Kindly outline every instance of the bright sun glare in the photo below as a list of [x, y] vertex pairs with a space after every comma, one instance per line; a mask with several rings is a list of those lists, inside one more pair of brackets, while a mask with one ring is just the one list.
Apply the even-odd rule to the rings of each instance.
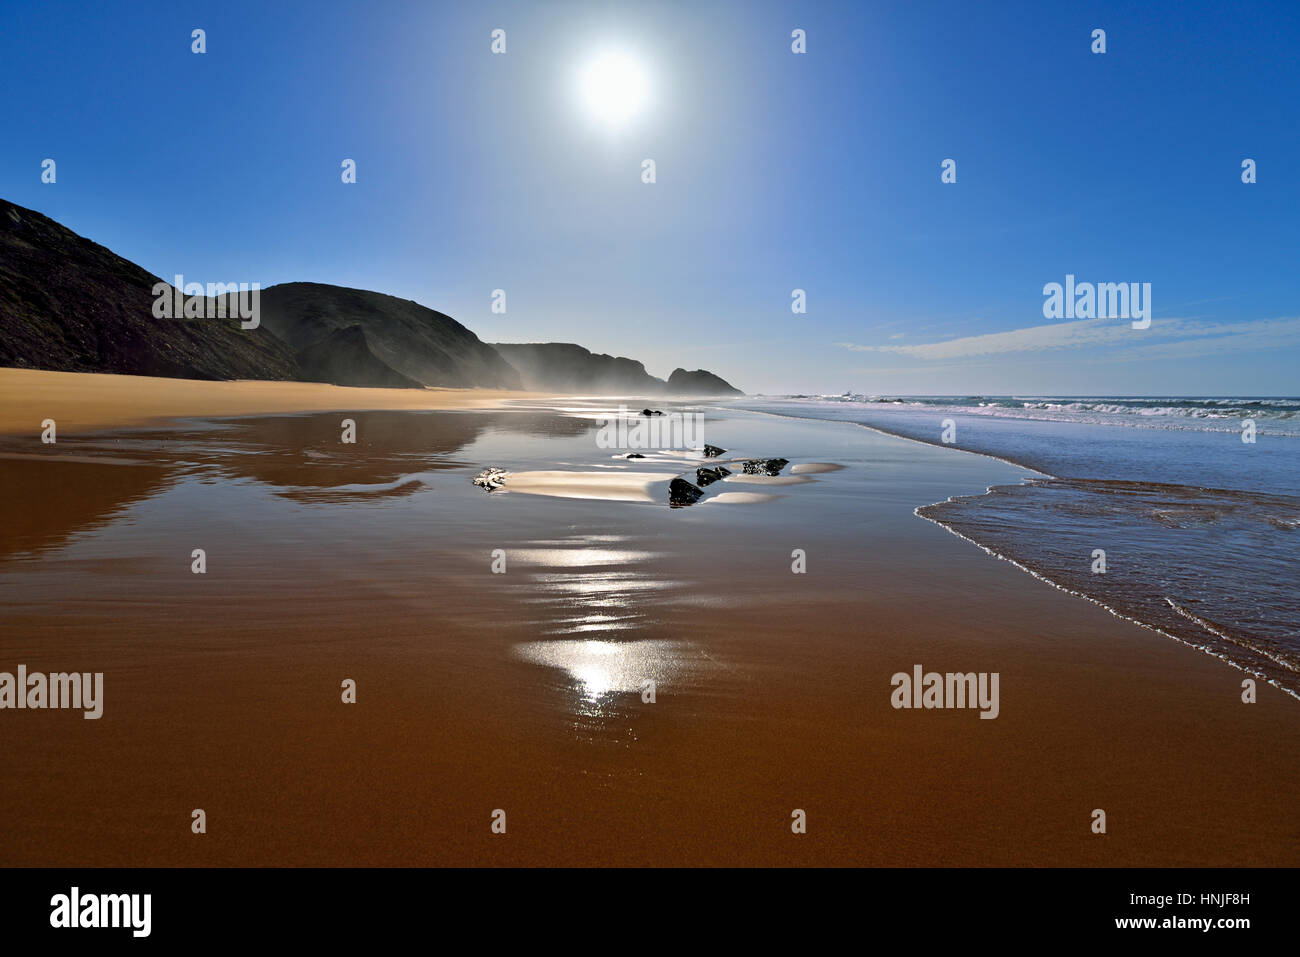
[[592, 61], [583, 72], [581, 79], [581, 94], [589, 111], [596, 120], [610, 127], [620, 126], [637, 114], [647, 102], [649, 92], [647, 75], [642, 65], [636, 58], [621, 52], [606, 52]]

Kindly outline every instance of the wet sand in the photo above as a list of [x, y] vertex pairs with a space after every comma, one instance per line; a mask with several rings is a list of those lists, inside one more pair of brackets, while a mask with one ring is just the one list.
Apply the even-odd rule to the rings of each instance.
[[[5, 496], [0, 537], [0, 670], [104, 671], [104, 718], [87, 722], [78, 712], [1, 711], [0, 863], [8, 865], [439, 865], [443, 864], [1292, 865], [1299, 863], [1300, 705], [1264, 684], [1254, 705], [1240, 702], [1242, 672], [1045, 585], [911, 513], [915, 507], [1020, 476], [1006, 464], [879, 435], [853, 426], [708, 411], [706, 438], [736, 452], [847, 466], [773, 489], [775, 500], [671, 509], [662, 504], [483, 491], [469, 481], [481, 467], [583, 472], [611, 467], [591, 420], [547, 411], [359, 412], [357, 446], [340, 446], [337, 415], [268, 416], [81, 437], [32, 453], [29, 438], [0, 440]], [[999, 672], [1000, 717], [982, 721], [975, 710], [893, 710], [890, 677], [918, 663], [927, 670]], [[207, 550], [207, 574], [191, 574], [191, 549]], [[190, 833], [191, 809], [207, 811], [207, 834]], [[1107, 811], [1108, 834], [1090, 833], [1092, 809]], [[357, 681], [357, 704], [340, 703], [342, 679]], [[808, 834], [791, 834], [793, 809], [807, 811]], [[806, 551], [807, 574], [790, 573], [794, 548]], [[507, 834], [491, 833], [491, 813], [506, 810]], [[639, 693], [646, 677], [657, 681], [654, 704]], [[494, 550], [505, 553], [505, 574], [492, 573]]]

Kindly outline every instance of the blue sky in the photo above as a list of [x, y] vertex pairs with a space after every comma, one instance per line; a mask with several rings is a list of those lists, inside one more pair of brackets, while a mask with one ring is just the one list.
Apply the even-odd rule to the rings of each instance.
[[[640, 359], [659, 376], [678, 366], [710, 368], [751, 392], [1175, 394], [1296, 394], [1300, 359], [1300, 3], [1167, 3], [429, 3], [373, 1], [365, 3], [9, 3], [0, 9], [0, 196], [43, 212], [160, 275], [202, 282], [310, 280], [380, 290], [446, 311], [488, 341], [567, 341]], [[1122, 320], [1046, 320], [1042, 287], [1073, 273], [1080, 281], [1151, 283], [1152, 328], [1134, 331]], [[607, 48], [635, 56], [647, 74], [651, 101], [623, 127], [602, 126], [582, 108], [574, 75]], [[41, 184], [41, 160], [57, 160], [57, 183]], [[808, 313], [791, 313], [792, 289], [807, 290]], [[190, 53], [193, 28], [207, 30], [207, 53]], [[506, 29], [507, 53], [491, 54], [490, 32]], [[791, 53], [792, 29], [806, 30], [808, 53]], [[1258, 183], [1241, 183], [1242, 159], [1256, 160]], [[339, 181], [344, 158], [357, 161], [357, 183]], [[957, 161], [957, 183], [939, 181], [944, 159]], [[1093, 29], [1106, 30], [1107, 53], [1091, 53]], [[657, 182], [641, 182], [642, 159], [655, 159]], [[495, 288], [507, 294], [507, 314], [490, 312]]]

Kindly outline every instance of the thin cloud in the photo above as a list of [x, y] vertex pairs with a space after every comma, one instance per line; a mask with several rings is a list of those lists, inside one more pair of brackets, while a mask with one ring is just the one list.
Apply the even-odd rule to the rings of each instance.
[[1227, 329], [1232, 331], [1220, 334], [1216, 331], [1202, 336], [1175, 341], [1136, 345], [1113, 356], [1115, 360], [1145, 360], [1189, 358], [1234, 353], [1250, 352], [1300, 346], [1300, 318], [1287, 318], [1216, 325], [1216, 329]]
[[924, 344], [869, 345], [841, 342], [834, 345], [856, 352], [890, 353], [928, 361], [938, 361], [1066, 349], [1125, 348], [1124, 358], [1172, 358], [1229, 351], [1239, 352], [1300, 344], [1300, 318], [1289, 317], [1232, 323], [1199, 321], [1181, 318], [1155, 319], [1148, 329], [1135, 329], [1125, 320], [1093, 319], [1064, 322]]

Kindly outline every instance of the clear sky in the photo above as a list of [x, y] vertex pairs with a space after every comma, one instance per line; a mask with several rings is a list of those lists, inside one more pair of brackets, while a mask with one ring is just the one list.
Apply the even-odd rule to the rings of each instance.
[[[567, 341], [639, 359], [661, 377], [678, 365], [712, 369], [749, 392], [1176, 394], [1297, 394], [1300, 377], [1300, 3], [706, 2], [274, 2], [7, 3], [0, 6], [0, 196], [43, 212], [160, 275], [202, 282], [311, 280], [372, 289], [415, 300], [453, 315], [487, 341]], [[1151, 283], [1152, 327], [1135, 331], [1127, 321], [1044, 319], [1044, 284], [1081, 281]], [[619, 51], [642, 69], [647, 94], [641, 108], [619, 125], [594, 117], [581, 96], [580, 72], [605, 51]], [[807, 314], [791, 312], [792, 289], [806, 290]], [[205, 29], [207, 53], [191, 53], [192, 29]], [[57, 161], [57, 183], [41, 183], [43, 159]], [[356, 160], [357, 183], [341, 183], [342, 160]], [[806, 30], [807, 53], [791, 52], [793, 29]], [[957, 182], [941, 183], [941, 162], [956, 160]], [[1242, 183], [1243, 159], [1257, 161], [1257, 183]], [[491, 32], [506, 30], [506, 53], [491, 53]], [[1106, 30], [1106, 53], [1091, 53], [1095, 28]], [[656, 183], [641, 182], [644, 158], [656, 161]], [[496, 288], [506, 290], [506, 314], [490, 311]]]

